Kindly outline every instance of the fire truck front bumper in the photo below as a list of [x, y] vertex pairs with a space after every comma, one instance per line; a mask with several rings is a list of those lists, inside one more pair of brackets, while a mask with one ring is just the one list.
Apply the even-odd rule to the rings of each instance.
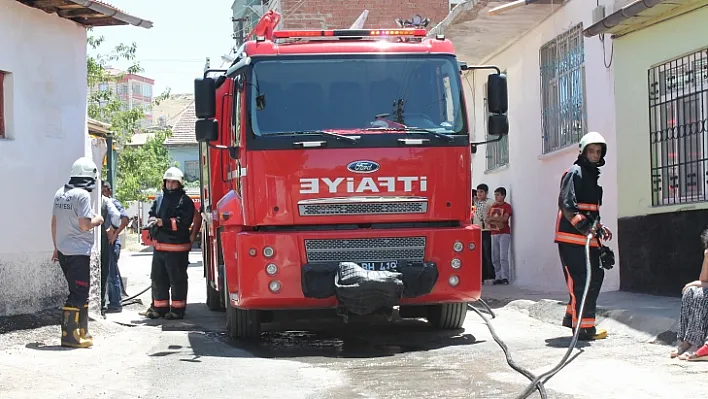
[[[481, 230], [475, 226], [417, 230], [320, 231], [291, 233], [222, 232], [222, 241], [229, 297], [233, 306], [245, 309], [280, 310], [293, 309], [320, 309], [340, 307], [342, 302], [343, 268], [348, 268], [348, 274], [358, 270], [359, 280], [369, 280], [359, 285], [361, 290], [371, 289], [373, 283], [386, 292], [386, 284], [391, 284], [391, 292], [395, 292], [394, 284], [400, 288], [396, 304], [404, 305], [467, 302], [478, 300], [481, 294]], [[355, 289], [349, 283], [348, 296]], [[375, 273], [361, 273], [365, 270]]]

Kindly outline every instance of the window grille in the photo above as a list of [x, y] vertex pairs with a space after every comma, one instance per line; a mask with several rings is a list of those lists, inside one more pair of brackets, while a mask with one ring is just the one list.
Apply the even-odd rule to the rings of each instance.
[[582, 24], [579, 24], [544, 45], [540, 50], [541, 95], [542, 112], [543, 154], [548, 153], [579, 142], [580, 138], [587, 132], [585, 91], [584, 39], [582, 33]]
[[652, 188], [652, 205], [657, 206], [707, 201], [708, 167], [707, 163], [708, 103], [708, 48], [685, 56], [671, 60], [649, 69], [648, 74], [650, 143]]

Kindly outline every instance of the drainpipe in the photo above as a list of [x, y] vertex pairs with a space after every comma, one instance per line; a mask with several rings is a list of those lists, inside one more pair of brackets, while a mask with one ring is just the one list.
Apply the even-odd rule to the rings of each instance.
[[107, 145], [106, 162], [107, 171], [106, 172], [106, 181], [110, 184], [115, 193], [114, 177], [115, 179], [114, 155], [113, 134], [108, 133], [106, 140]]
[[585, 37], [593, 37], [617, 26], [627, 20], [634, 17], [647, 10], [663, 2], [665, 0], [637, 0], [632, 3], [611, 14], [600, 21], [587, 28], [584, 32]]
[[99, 2], [88, 0], [69, 0], [69, 1], [110, 17], [112, 17], [126, 23], [143, 28], [149, 29], [153, 26], [153, 22], [148, 20], [144, 20], [130, 15], [116, 9], [108, 6]]

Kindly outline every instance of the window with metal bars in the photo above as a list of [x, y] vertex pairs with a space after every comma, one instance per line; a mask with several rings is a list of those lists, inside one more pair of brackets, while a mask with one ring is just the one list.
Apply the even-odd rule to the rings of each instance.
[[648, 69], [649, 113], [652, 196], [652, 205], [657, 206], [708, 201], [708, 48], [674, 59]]
[[540, 52], [541, 95], [543, 144], [541, 149], [544, 154], [578, 143], [580, 139], [587, 131], [587, 117], [585, 89], [585, 75], [583, 25], [581, 23], [542, 46]]
[[[485, 144], [486, 150], [486, 171], [494, 170], [509, 164], [509, 146], [508, 135], [504, 135], [501, 140]], [[484, 104], [483, 104], [485, 112], [485, 141], [497, 138], [497, 136], [489, 136], [486, 130], [486, 124], [489, 114], [487, 106], [487, 100], [486, 96], [487, 90], [487, 84], [484, 82], [483, 89], [483, 93], [485, 93]], [[506, 75], [506, 71], [501, 72]]]

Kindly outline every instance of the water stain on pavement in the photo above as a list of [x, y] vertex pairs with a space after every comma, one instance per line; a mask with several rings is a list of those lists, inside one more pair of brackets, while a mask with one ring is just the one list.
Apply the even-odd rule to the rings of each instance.
[[426, 351], [459, 345], [471, 345], [480, 342], [472, 335], [459, 330], [443, 331], [435, 330], [426, 324], [416, 320], [403, 320], [405, 321], [376, 324], [361, 323], [351, 324], [331, 322], [324, 326], [301, 330], [271, 331], [262, 332], [258, 340], [250, 341], [230, 339], [225, 332], [206, 332], [205, 334], [218, 339], [228, 345], [248, 352], [257, 357], [270, 358], [369, 358], [393, 356], [401, 353]]

